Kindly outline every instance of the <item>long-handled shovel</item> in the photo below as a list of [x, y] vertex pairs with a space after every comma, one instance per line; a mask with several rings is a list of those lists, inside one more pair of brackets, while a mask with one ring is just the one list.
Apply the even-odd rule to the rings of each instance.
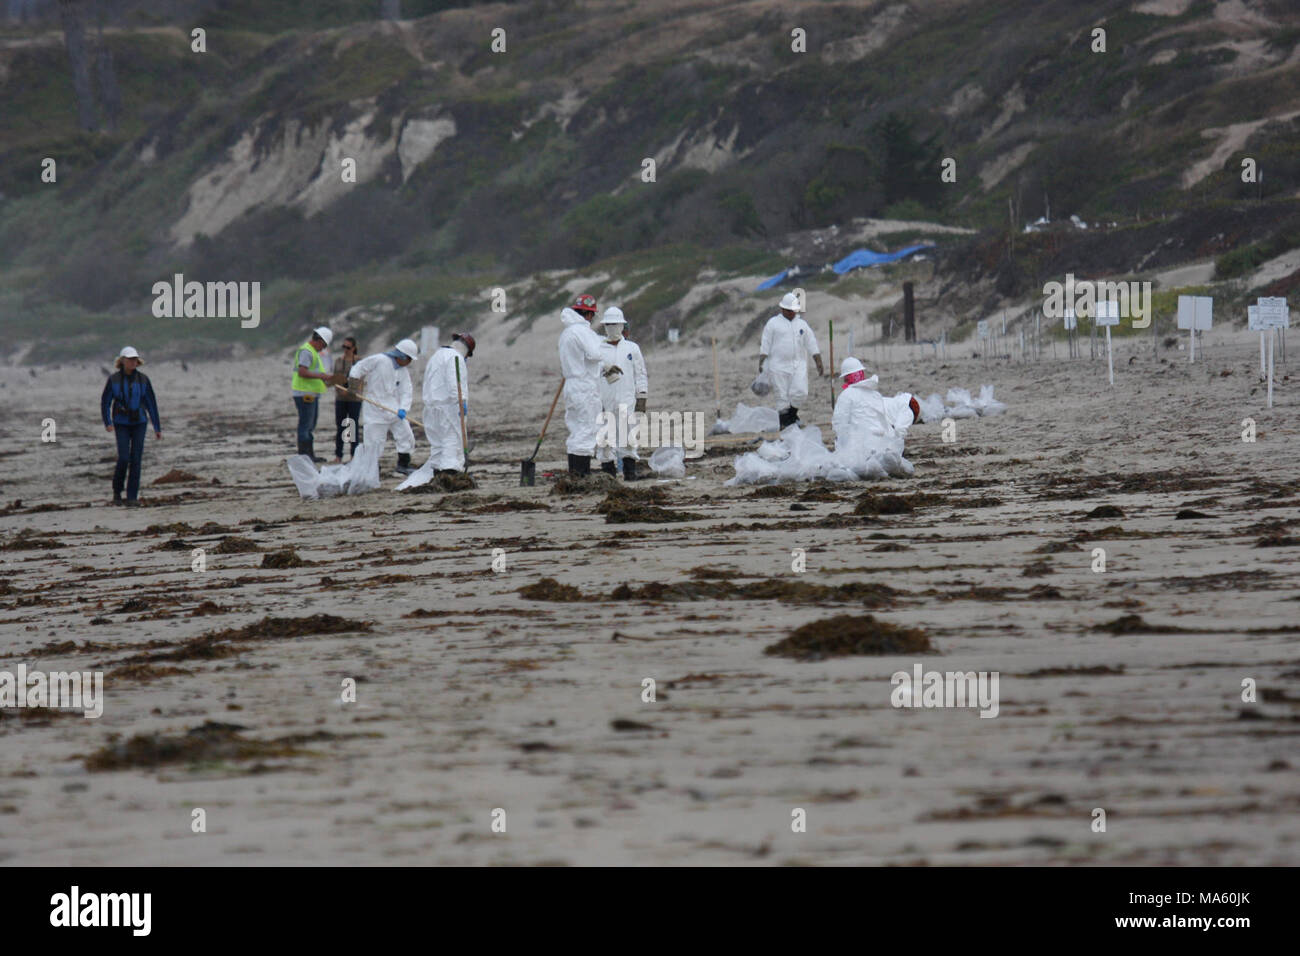
[[[387, 406], [368, 398], [363, 394], [359, 396], [361, 400], [381, 409], [394, 415], [398, 415], [398, 411]], [[405, 420], [409, 423], [422, 428], [424, 427], [423, 423], [408, 414]], [[345, 393], [347, 392], [346, 386], [336, 385], [335, 388]]]
[[457, 387], [458, 407], [462, 436], [462, 443], [465, 461], [465, 474], [468, 474], [468, 459], [469, 451], [465, 410], [461, 379], [459, 354], [454, 359]]
[[565, 382], [564, 378], [562, 377], [550, 407], [540, 435], [533, 452], [529, 457], [521, 461], [521, 469], [520, 486], [535, 486], [536, 463], [535, 459], [543, 441]]

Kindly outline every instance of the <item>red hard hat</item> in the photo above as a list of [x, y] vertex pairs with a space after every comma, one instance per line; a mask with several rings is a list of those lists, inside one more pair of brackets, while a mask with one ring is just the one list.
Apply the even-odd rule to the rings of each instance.
[[472, 357], [476, 346], [476, 342], [472, 335], [468, 333], [457, 333], [452, 336], [454, 342], [457, 340], [464, 342], [468, 350], [467, 357]]
[[911, 408], [913, 415], [913, 423], [920, 421], [921, 411], [918, 400], [913, 395], [909, 400], [909, 407]]
[[597, 309], [597, 301], [593, 295], [584, 294], [577, 296], [571, 308], [578, 312], [589, 312], [594, 314]]

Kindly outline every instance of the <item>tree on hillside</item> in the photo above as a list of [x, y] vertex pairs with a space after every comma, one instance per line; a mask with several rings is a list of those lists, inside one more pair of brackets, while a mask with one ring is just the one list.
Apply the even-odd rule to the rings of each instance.
[[913, 199], [933, 209], [941, 204], [943, 183], [940, 178], [941, 149], [937, 142], [938, 134], [922, 141], [917, 139], [910, 121], [895, 113], [891, 113], [877, 125], [875, 130], [880, 146], [882, 160], [881, 179], [886, 205]]
[[116, 79], [111, 50], [104, 40], [102, 21], [101, 22], [96, 43], [95, 56], [96, 80], [99, 92], [99, 102], [103, 109], [104, 124], [108, 133], [116, 132], [118, 120], [121, 110], [121, 93]]
[[78, 115], [77, 119], [79, 128], [89, 131], [96, 130], [98, 123], [90, 72], [90, 59], [85, 40], [85, 0], [59, 0], [59, 10], [70, 62]]

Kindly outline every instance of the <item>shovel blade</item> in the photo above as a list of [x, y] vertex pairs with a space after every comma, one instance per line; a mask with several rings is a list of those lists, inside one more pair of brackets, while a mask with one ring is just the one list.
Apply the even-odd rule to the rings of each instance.
[[534, 460], [530, 459], [525, 459], [521, 461], [520, 486], [535, 486], [536, 464]]

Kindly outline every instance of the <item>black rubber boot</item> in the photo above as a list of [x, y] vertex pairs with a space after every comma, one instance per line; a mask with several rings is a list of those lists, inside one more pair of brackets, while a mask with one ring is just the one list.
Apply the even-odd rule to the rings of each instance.
[[590, 475], [590, 468], [591, 456], [571, 455], [568, 456], [569, 464], [569, 474], [575, 477], [585, 477]]
[[617, 476], [617, 469], [615, 461], [608, 461], [606, 462], [602, 462], [600, 467], [602, 471], [613, 476]]
[[622, 462], [623, 477], [625, 481], [633, 481], [637, 480], [636, 467], [636, 459], [631, 457], [623, 457]]
[[797, 421], [797, 408], [789, 407], [779, 412], [779, 428], [783, 430]]
[[113, 493], [112, 505], [117, 506], [123, 505], [122, 492], [115, 490]]
[[406, 475], [413, 473], [415, 469], [411, 467], [410, 460], [410, 453], [398, 453], [396, 471], [401, 474]]

